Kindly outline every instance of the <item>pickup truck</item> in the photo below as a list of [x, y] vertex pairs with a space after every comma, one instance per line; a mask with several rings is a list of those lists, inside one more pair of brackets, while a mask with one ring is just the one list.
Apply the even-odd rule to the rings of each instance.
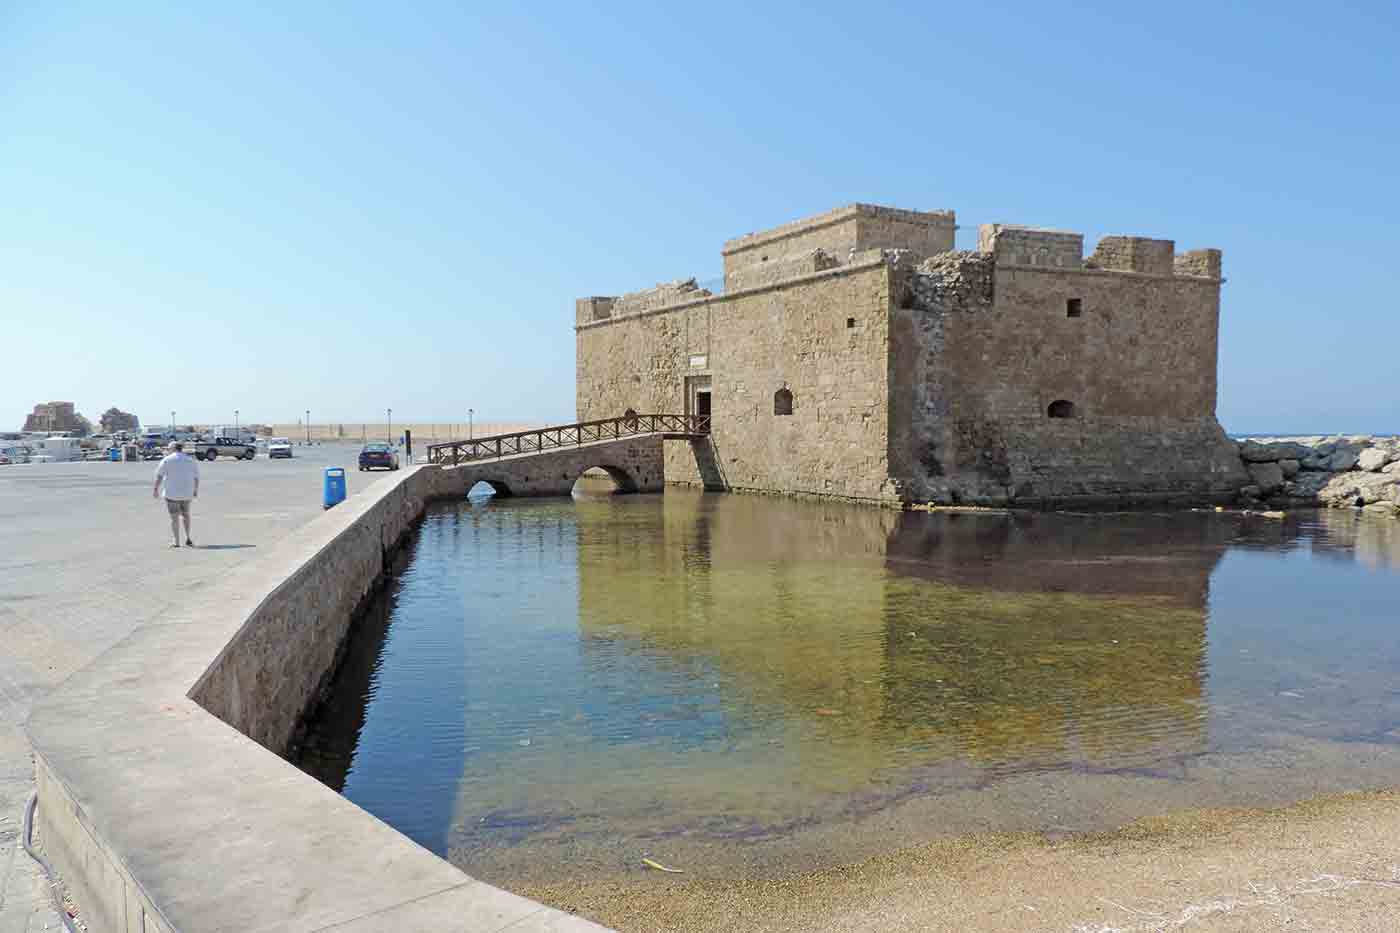
[[257, 451], [253, 444], [245, 443], [229, 437], [220, 436], [209, 440], [190, 443], [197, 458], [201, 458], [207, 461], [212, 461], [221, 456], [231, 456], [239, 459], [253, 460]]

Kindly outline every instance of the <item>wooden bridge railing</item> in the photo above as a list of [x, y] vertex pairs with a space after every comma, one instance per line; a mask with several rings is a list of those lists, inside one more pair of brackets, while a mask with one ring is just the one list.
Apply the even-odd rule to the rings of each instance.
[[630, 414], [617, 417], [429, 445], [427, 449], [429, 463], [451, 465], [538, 452], [633, 436], [660, 434], [679, 436], [694, 436], [708, 434], [710, 429], [710, 416], [675, 414]]

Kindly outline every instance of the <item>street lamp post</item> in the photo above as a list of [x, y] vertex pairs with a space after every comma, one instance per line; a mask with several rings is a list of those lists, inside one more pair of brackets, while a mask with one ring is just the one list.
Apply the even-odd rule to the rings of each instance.
[[241, 440], [241, 434], [239, 422], [239, 417], [240, 413], [238, 409], [235, 409], [235, 440], [236, 442]]
[[392, 408], [386, 408], [386, 441], [392, 445]]
[[171, 435], [173, 439], [175, 432], [175, 417], [176, 413], [173, 409], [170, 414], [171, 422]]
[[473, 436], [473, 432], [474, 410], [469, 407], [469, 433], [468, 431], [469, 441]]
[[306, 440], [307, 445], [309, 446], [311, 441], [311, 432], [310, 411], [308, 408], [305, 412]]

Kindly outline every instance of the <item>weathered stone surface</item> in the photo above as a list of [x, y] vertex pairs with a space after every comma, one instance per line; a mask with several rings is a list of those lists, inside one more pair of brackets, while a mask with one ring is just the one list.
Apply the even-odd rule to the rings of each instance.
[[1313, 449], [1295, 442], [1282, 442], [1262, 443], [1252, 440], [1247, 440], [1240, 445], [1240, 457], [1247, 462], [1275, 462], [1286, 459], [1300, 460], [1313, 454]]
[[1325, 454], [1319, 453], [1303, 458], [1300, 462], [1300, 466], [1303, 471], [1309, 471], [1328, 472], [1330, 469], [1330, 462], [1332, 454], [1330, 452]]
[[1394, 474], [1359, 472], [1347, 472], [1333, 476], [1319, 493], [1319, 498], [1328, 505], [1337, 506], [1355, 505], [1359, 501], [1367, 504], [1391, 499], [1396, 485], [1400, 483], [1400, 475]]
[[1290, 478], [1298, 474], [1301, 468], [1300, 461], [1296, 459], [1284, 459], [1277, 462], [1285, 478]]
[[1284, 474], [1277, 462], [1259, 462], [1248, 464], [1248, 471], [1254, 485], [1258, 486], [1263, 495], [1267, 495], [1281, 488], [1283, 484]]
[[1364, 471], [1378, 471], [1390, 461], [1390, 452], [1381, 448], [1372, 447], [1362, 451], [1358, 456], [1356, 464], [1357, 469]]
[[1331, 475], [1326, 472], [1300, 472], [1287, 484], [1285, 491], [1292, 495], [1315, 497], [1331, 480]]
[[1392, 473], [1400, 473], [1400, 459], [1392, 461], [1382, 468], [1382, 472], [1389, 474]]
[[[667, 481], [712, 487], [832, 496], [898, 503], [888, 466], [888, 359], [889, 268], [878, 250], [861, 261], [824, 272], [823, 277], [723, 295], [648, 316], [625, 316], [578, 329], [578, 418], [615, 417], [629, 408], [639, 412], [695, 412], [696, 392], [709, 387], [712, 404], [712, 442], [697, 448], [668, 443], [664, 454]], [[784, 389], [792, 394], [792, 415], [775, 414], [775, 394]]]
[[1329, 459], [1327, 469], [1333, 472], [1342, 472], [1351, 470], [1357, 463], [1359, 455], [1359, 450], [1349, 446], [1339, 446]]

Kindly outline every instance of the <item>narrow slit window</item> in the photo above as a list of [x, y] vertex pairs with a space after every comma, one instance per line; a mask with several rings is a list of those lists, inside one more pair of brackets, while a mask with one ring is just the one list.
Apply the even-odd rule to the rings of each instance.
[[849, 329], [853, 329], [856, 325], [856, 319], [852, 317], [846, 318], [846, 327]]
[[774, 393], [774, 415], [779, 416], [790, 416], [793, 412], [793, 394], [785, 386]]
[[1066, 313], [1068, 318], [1078, 318], [1082, 316], [1083, 310], [1083, 302], [1081, 298], [1069, 298], [1066, 303]]

